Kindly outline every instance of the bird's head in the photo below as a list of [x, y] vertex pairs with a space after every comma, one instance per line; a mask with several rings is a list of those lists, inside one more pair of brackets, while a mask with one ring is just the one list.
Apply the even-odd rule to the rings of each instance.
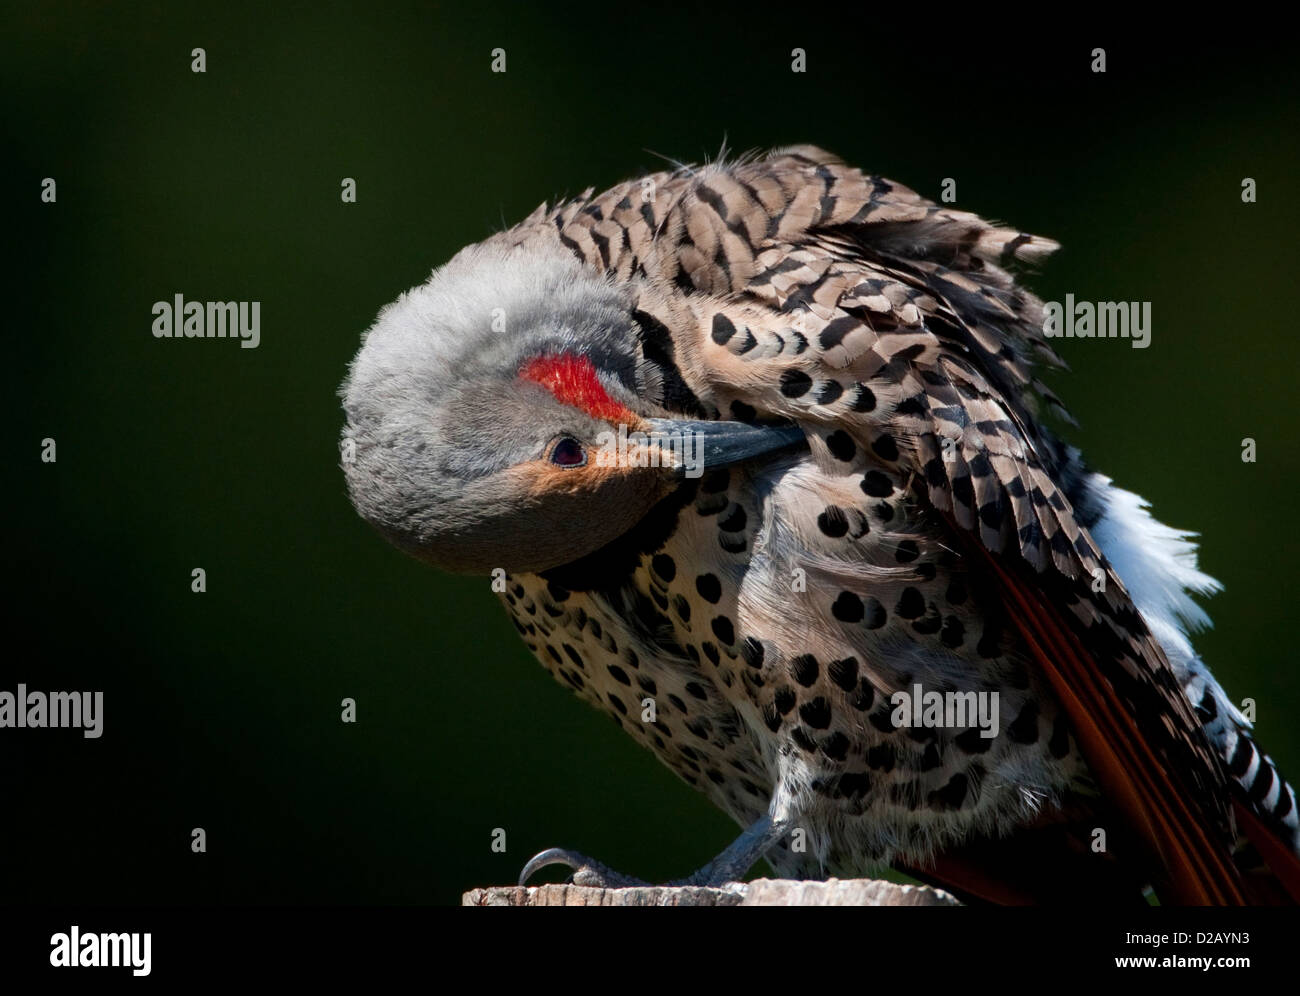
[[396, 546], [436, 566], [459, 572], [540, 571], [574, 562], [622, 536], [689, 476], [791, 444], [798, 430], [763, 428], [732, 422], [658, 418], [643, 394], [648, 373], [640, 356], [630, 291], [579, 266], [565, 255], [488, 243], [465, 249], [420, 286], [384, 309], [366, 336], [341, 392], [347, 417], [342, 450], [349, 491], [358, 512]]

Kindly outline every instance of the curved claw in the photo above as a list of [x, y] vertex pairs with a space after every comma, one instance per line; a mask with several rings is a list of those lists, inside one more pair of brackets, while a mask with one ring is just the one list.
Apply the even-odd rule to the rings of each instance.
[[519, 875], [518, 885], [523, 886], [527, 884], [527, 880], [540, 869], [551, 865], [562, 864], [576, 871], [582, 864], [581, 856], [561, 848], [550, 848], [535, 855], [526, 863]]
[[574, 885], [602, 888], [622, 888], [648, 885], [643, 881], [615, 872], [602, 864], [574, 851], [561, 848], [550, 848], [537, 854], [526, 863], [520, 874], [518, 884], [523, 887], [529, 878], [542, 868], [558, 864], [566, 866], [574, 872], [571, 878]]

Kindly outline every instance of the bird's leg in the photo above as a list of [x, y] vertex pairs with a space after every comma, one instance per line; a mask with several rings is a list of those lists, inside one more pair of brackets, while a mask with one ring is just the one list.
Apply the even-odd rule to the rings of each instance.
[[[686, 878], [665, 883], [671, 886], [714, 886], [737, 880], [747, 872], [785, 832], [788, 823], [775, 821], [766, 813], [747, 829], [714, 859]], [[572, 881], [574, 885], [605, 888], [645, 887], [651, 883], [617, 873], [601, 863], [571, 850], [553, 847], [536, 855], [524, 866], [519, 878], [521, 887], [538, 870], [549, 865], [562, 864], [573, 870]]]
[[738, 881], [766, 854], [767, 850], [783, 836], [789, 826], [787, 822], [774, 820], [770, 814], [764, 814], [743, 832], [714, 859], [684, 879], [667, 883], [671, 885], [692, 886], [718, 886], [728, 882]]

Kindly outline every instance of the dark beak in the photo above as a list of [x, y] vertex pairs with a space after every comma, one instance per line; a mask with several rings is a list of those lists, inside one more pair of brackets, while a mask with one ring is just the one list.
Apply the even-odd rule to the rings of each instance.
[[797, 425], [762, 426], [730, 421], [685, 420], [658, 419], [646, 419], [654, 434], [651, 438], [671, 459], [679, 477], [697, 478], [709, 470], [727, 466], [805, 443], [805, 433]]

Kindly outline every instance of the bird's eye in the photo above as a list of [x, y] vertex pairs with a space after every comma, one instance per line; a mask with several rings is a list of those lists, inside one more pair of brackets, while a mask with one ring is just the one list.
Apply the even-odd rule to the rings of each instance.
[[581, 444], [576, 440], [570, 437], [563, 437], [555, 443], [550, 455], [550, 462], [560, 467], [576, 467], [585, 465], [587, 461], [587, 455]]

